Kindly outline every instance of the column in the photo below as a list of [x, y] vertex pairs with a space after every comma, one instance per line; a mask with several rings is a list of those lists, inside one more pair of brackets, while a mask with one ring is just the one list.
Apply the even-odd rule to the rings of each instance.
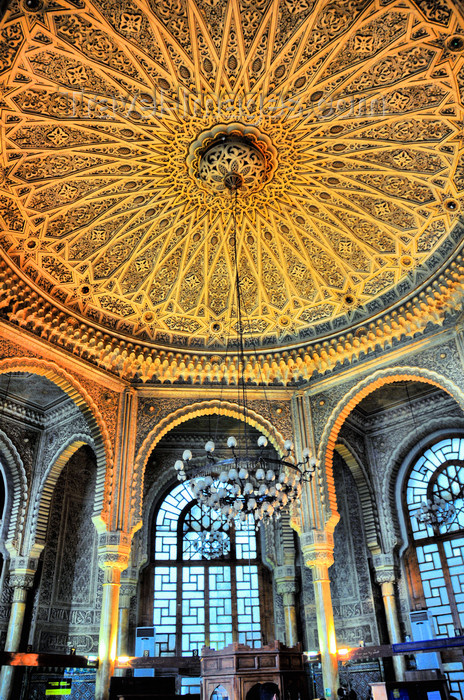
[[119, 597], [119, 620], [118, 629], [117, 652], [117, 656], [133, 656], [133, 649], [129, 649], [129, 623], [131, 599], [135, 596], [137, 588], [137, 581], [135, 577], [135, 570], [131, 569], [129, 573], [127, 570], [122, 574]]
[[294, 646], [298, 643], [297, 620], [295, 602], [295, 594], [297, 589], [295, 573], [295, 567], [291, 565], [285, 565], [274, 568], [274, 578], [276, 583], [277, 593], [282, 595], [283, 599], [285, 626], [285, 644], [290, 647]]
[[[401, 631], [398, 615], [394, 585], [396, 580], [395, 569], [392, 555], [378, 555], [373, 558], [373, 561], [377, 583], [380, 585], [385, 612], [390, 643], [393, 644], [402, 642]], [[404, 656], [393, 656], [393, 663], [395, 672], [396, 680], [400, 681], [404, 679], [406, 667]]]
[[121, 572], [128, 567], [131, 539], [130, 534], [118, 532], [100, 534], [99, 543], [98, 562], [104, 573], [102, 604], [99, 639], [99, 667], [97, 672], [95, 700], [108, 700], [111, 678], [114, 673], [114, 667], [117, 654], [117, 647], [119, 612], [119, 601]]
[[[5, 644], [5, 651], [18, 651], [22, 633], [27, 596], [28, 590], [32, 587], [38, 563], [38, 559], [33, 559], [18, 557], [13, 557], [10, 561], [10, 568], [8, 585], [13, 589], [13, 600], [11, 605], [9, 621]], [[0, 696], [1, 700], [13, 700], [12, 691], [14, 668], [5, 666], [1, 669], [0, 680]]]
[[302, 549], [305, 563], [312, 571], [316, 610], [317, 624], [324, 690], [324, 697], [336, 700], [339, 685], [338, 668], [338, 661], [333, 610], [330, 587], [329, 568], [333, 563], [333, 537], [330, 533], [314, 531], [309, 533], [302, 533], [301, 537]]

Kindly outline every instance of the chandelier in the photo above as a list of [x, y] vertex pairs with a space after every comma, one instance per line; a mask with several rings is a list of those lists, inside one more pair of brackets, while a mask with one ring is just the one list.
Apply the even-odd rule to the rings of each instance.
[[419, 509], [411, 514], [416, 517], [417, 521], [424, 524], [437, 527], [450, 524], [456, 516], [456, 508], [452, 500], [446, 500], [438, 495], [433, 495], [433, 499], [427, 498], [429, 499], [423, 501]]
[[[256, 450], [250, 449], [248, 405], [244, 369], [246, 365], [244, 351], [243, 305], [237, 251], [237, 197], [239, 191], [247, 196], [255, 186], [250, 173], [258, 174], [265, 170], [265, 157], [255, 136], [248, 141], [247, 134], [237, 135], [235, 128], [233, 133], [219, 132], [216, 138], [209, 139], [203, 153], [198, 154], [196, 175], [201, 181], [202, 186], [209, 186], [216, 191], [227, 190], [235, 203], [232, 211], [233, 229], [232, 236], [237, 314], [237, 338], [239, 353], [239, 372], [238, 383], [243, 424], [245, 432], [243, 444], [239, 445], [235, 435], [228, 436], [227, 445], [231, 455], [227, 457], [214, 457], [215, 443], [211, 438], [206, 442], [204, 455], [194, 457], [190, 449], [185, 450], [174, 466], [180, 481], [190, 480], [192, 494], [199, 504], [211, 508], [230, 524], [237, 518], [243, 521], [253, 517], [257, 527], [259, 522], [274, 515], [279, 516], [282, 509], [300, 498], [303, 483], [311, 481], [317, 462], [307, 447], [302, 452], [303, 459], [298, 462], [294, 459], [292, 442], [288, 439], [284, 444], [285, 454], [284, 458], [272, 457], [267, 449], [268, 441], [264, 435], [259, 436]], [[221, 543], [210, 541], [201, 544], [207, 547], [218, 547]]]

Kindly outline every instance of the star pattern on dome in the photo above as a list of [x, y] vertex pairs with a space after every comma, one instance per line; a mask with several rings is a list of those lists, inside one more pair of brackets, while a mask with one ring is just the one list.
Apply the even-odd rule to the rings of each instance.
[[49, 298], [92, 324], [156, 344], [184, 347], [222, 347], [236, 326], [233, 292], [232, 200], [228, 192], [213, 192], [201, 186], [189, 167], [189, 152], [200, 135], [223, 125], [257, 130], [275, 151], [275, 167], [262, 189], [237, 199], [238, 252], [247, 334], [263, 346], [305, 341], [369, 318], [406, 296], [439, 267], [457, 244], [449, 235], [459, 216], [464, 189], [464, 164], [460, 131], [464, 85], [464, 28], [458, 16], [441, 3], [346, 0], [337, 3], [270, 0], [231, 2], [198, 0], [140, 1], [44, 4], [36, 17], [16, 0], [10, 4], [0, 28], [0, 39], [8, 48], [0, 60], [3, 145], [0, 181], [0, 244], [14, 265]]

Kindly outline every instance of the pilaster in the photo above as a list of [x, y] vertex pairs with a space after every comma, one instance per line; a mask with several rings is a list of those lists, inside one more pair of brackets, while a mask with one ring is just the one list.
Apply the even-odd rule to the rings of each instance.
[[283, 600], [286, 638], [285, 641], [286, 645], [290, 647], [296, 645], [298, 641], [297, 624], [295, 601], [295, 595], [297, 591], [296, 572], [294, 565], [285, 565], [274, 568], [274, 579], [276, 583], [277, 594], [282, 595]]

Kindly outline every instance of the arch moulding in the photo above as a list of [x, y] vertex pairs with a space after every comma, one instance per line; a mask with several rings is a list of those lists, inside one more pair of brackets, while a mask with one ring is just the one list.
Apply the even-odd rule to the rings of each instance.
[[[143, 475], [149, 456], [158, 443], [168, 432], [182, 423], [197, 417], [208, 415], [221, 415], [230, 417], [243, 421], [243, 407], [236, 403], [223, 400], [214, 399], [195, 403], [180, 408], [162, 419], [150, 432], [144, 440], [135, 459], [134, 470], [134, 496], [131, 506], [132, 523], [136, 524], [141, 516], [142, 505]], [[248, 423], [262, 432], [269, 440], [280, 456], [284, 454], [284, 445], [285, 439], [279, 431], [266, 419], [252, 409], [247, 408]]]
[[335, 449], [344, 460], [353, 477], [356, 484], [361, 505], [367, 544], [372, 554], [378, 554], [381, 549], [381, 538], [378, 523], [378, 517], [375, 511], [375, 500], [373, 496], [372, 489], [362, 466], [362, 461], [356, 453], [353, 447], [346, 441], [342, 439], [337, 441]]
[[399, 443], [392, 453], [390, 461], [383, 477], [383, 493], [386, 494], [384, 508], [390, 508], [390, 517], [394, 527], [395, 543], [399, 543], [401, 547], [399, 554], [401, 555], [408, 543], [402, 501], [402, 487], [406, 482], [408, 475], [414, 464], [426, 448], [446, 437], [456, 436], [464, 439], [464, 417], [442, 415], [438, 418], [433, 418], [422, 424], [413, 434], [406, 437]]
[[32, 515], [31, 532], [31, 545], [39, 551], [44, 547], [46, 540], [46, 535], [51, 502], [57, 481], [63, 469], [66, 465], [71, 457], [84, 445], [90, 446], [95, 454], [95, 447], [94, 442], [88, 435], [82, 434], [75, 434], [60, 448], [48, 465], [44, 475], [41, 480], [40, 486], [35, 501]]
[[7, 532], [0, 533], [5, 536], [6, 543], [6, 547], [10, 553], [19, 554], [21, 549], [28, 497], [28, 487], [26, 473], [20, 456], [15, 446], [7, 434], [0, 430], [0, 452], [5, 460], [4, 464], [7, 487], [7, 503], [10, 507], [9, 520], [7, 515], [8, 528]]
[[399, 381], [419, 381], [433, 385], [445, 391], [453, 397], [464, 411], [464, 393], [456, 384], [439, 373], [423, 368], [407, 366], [381, 369], [366, 377], [355, 385], [338, 403], [330, 415], [323, 432], [319, 446], [318, 454], [321, 464], [325, 465], [326, 485], [331, 513], [337, 512], [334, 481], [333, 476], [333, 456], [340, 430], [347, 417], [361, 400], [382, 386]]
[[54, 363], [39, 358], [23, 357], [0, 359], [0, 374], [11, 372], [19, 372], [36, 374], [49, 380], [64, 391], [73, 401], [85, 418], [91, 432], [97, 464], [97, 483], [95, 501], [95, 517], [105, 519], [103, 509], [107, 507], [108, 499], [104, 497], [107, 489], [106, 485], [108, 472], [112, 473], [113, 465], [113, 452], [108, 430], [103, 417], [97, 405], [88, 393], [75, 378], [66, 371]]

